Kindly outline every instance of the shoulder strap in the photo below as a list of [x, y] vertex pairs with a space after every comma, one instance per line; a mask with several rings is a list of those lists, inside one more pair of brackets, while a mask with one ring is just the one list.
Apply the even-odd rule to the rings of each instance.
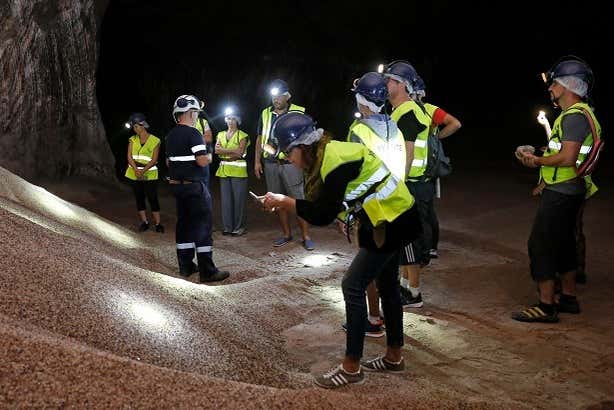
[[600, 137], [596, 131], [595, 125], [592, 117], [586, 108], [582, 107], [581, 108], [581, 109], [588, 121], [591, 129], [592, 136], [594, 141], [599, 140], [600, 140]]

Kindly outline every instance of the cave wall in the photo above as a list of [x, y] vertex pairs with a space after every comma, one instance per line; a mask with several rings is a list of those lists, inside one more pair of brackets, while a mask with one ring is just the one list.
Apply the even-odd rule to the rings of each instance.
[[70, 175], [99, 176], [112, 177], [114, 160], [107, 142], [98, 107], [96, 95], [96, 72], [98, 53], [97, 33], [104, 11], [108, 4], [108, 0], [0, 0], [0, 165], [25, 178], [59, 178]]

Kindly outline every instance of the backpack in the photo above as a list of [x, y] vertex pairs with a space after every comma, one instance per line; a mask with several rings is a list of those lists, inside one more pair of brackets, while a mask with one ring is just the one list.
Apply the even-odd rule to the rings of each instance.
[[[447, 176], [452, 172], [452, 168], [450, 158], [445, 155], [442, 142], [437, 135], [437, 128], [430, 130], [427, 142], [428, 149], [426, 170], [425, 168], [424, 176], [429, 179], [434, 179]], [[431, 117], [424, 106], [421, 102], [417, 102], [424, 113]]]
[[433, 179], [446, 176], [450, 174], [452, 170], [450, 158], [446, 156], [443, 147], [441, 140], [438, 137], [436, 132], [430, 132], [427, 142], [428, 146], [427, 165], [424, 174], [428, 179]]
[[585, 159], [582, 163], [579, 168], [576, 169], [576, 173], [578, 177], [583, 177], [591, 175], [595, 168], [597, 164], [600, 157], [601, 152], [604, 147], [604, 141], [600, 137], [596, 131], [594, 123], [592, 117], [585, 108], [581, 108], [588, 121], [590, 126], [593, 137], [593, 145], [591, 149], [588, 153]]

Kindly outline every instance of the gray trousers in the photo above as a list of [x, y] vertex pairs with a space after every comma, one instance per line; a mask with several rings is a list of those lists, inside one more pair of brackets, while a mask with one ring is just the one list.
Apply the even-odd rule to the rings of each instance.
[[220, 179], [223, 231], [229, 233], [237, 231], [245, 228], [246, 220], [246, 205], [248, 182], [248, 178], [234, 177], [224, 177]]

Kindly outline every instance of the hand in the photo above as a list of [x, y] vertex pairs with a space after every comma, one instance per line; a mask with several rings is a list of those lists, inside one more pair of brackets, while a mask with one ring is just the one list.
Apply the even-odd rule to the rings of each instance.
[[137, 180], [143, 180], [144, 178], [144, 173], [142, 169], [137, 169], [136, 168], [135, 173]]
[[342, 235], [347, 236], [347, 224], [339, 220], [336, 220], [337, 229]]
[[262, 165], [259, 159], [257, 160], [256, 160], [254, 168], [255, 174], [255, 175], [259, 180], [261, 176], [263, 171], [262, 169]]
[[287, 198], [285, 195], [268, 192], [264, 195], [263, 202], [264, 209], [274, 213], [278, 208], [283, 207], [284, 203]]
[[216, 151], [220, 149], [222, 149], [222, 147], [220, 141], [218, 140], [215, 145], [215, 149]]
[[543, 190], [545, 186], [545, 183], [541, 182], [541, 183], [532, 189], [531, 194], [533, 196], [537, 196], [541, 195]]
[[538, 161], [538, 157], [532, 154], [527, 153], [523, 153], [521, 158], [519, 158], [522, 164], [527, 167], [531, 168], [535, 168], [539, 167]]

